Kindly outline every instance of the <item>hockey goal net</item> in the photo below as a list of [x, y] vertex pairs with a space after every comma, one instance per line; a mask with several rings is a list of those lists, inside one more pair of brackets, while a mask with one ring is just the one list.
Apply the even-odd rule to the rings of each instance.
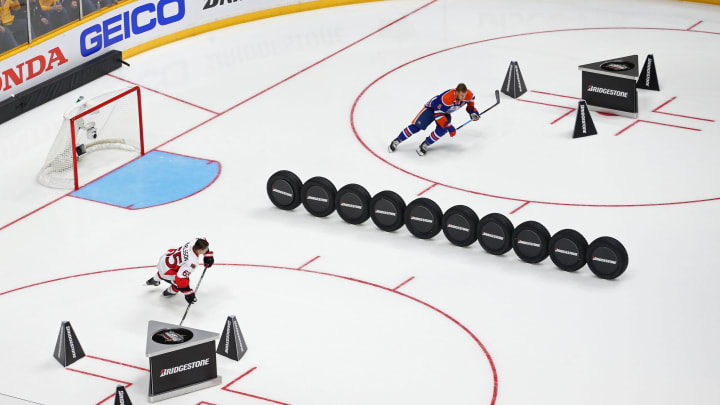
[[81, 99], [69, 110], [65, 113], [62, 125], [51, 147], [46, 160], [37, 178], [40, 183], [46, 186], [57, 188], [78, 189], [82, 182], [79, 176], [86, 174], [83, 170], [87, 165], [87, 170], [96, 169], [99, 162], [87, 163], [88, 155], [99, 150], [117, 149], [144, 154], [141, 98], [139, 86], [109, 92], [87, 100]]

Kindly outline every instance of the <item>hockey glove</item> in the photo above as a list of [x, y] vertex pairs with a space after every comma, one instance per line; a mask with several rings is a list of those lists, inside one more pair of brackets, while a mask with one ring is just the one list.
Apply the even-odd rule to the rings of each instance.
[[469, 111], [469, 115], [472, 120], [475, 121], [479, 120], [481, 118], [477, 109], [473, 108], [473, 110], [471, 111]]
[[454, 137], [456, 134], [456, 130], [454, 126], [453, 125], [449, 125], [447, 128], [447, 130], [451, 137]]
[[185, 295], [185, 299], [188, 303], [189, 304], [193, 304], [198, 301], [197, 300], [194, 292], [187, 295]]
[[212, 253], [212, 251], [208, 251], [204, 256], [204, 264], [206, 268], [210, 268], [214, 263], [213, 251]]

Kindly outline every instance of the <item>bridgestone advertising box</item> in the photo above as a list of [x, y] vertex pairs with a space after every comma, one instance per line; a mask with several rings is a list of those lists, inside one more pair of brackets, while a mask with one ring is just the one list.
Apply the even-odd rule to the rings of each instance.
[[150, 362], [149, 402], [155, 402], [184, 394], [201, 389], [221, 384], [222, 380], [217, 374], [217, 368], [215, 348], [215, 341], [220, 336], [216, 333], [170, 324], [149, 320], [146, 349], [146, 354]]
[[636, 83], [639, 76], [638, 55], [624, 57], [582, 65], [578, 67], [582, 74], [582, 99], [586, 101], [590, 110], [604, 112], [637, 119], [638, 111]]

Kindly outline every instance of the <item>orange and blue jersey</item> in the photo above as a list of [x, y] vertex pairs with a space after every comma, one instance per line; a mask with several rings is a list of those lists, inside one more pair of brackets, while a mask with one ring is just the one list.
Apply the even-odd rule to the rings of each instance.
[[473, 113], [477, 113], [474, 103], [475, 98], [472, 92], [468, 90], [463, 100], [457, 100], [457, 91], [454, 89], [450, 89], [434, 97], [428, 101], [417, 115], [409, 126], [403, 129], [396, 139], [401, 142], [409, 138], [414, 134], [425, 129], [434, 121], [437, 127], [426, 140], [429, 146], [445, 134], [449, 132], [451, 136], [455, 136], [455, 128], [450, 124], [451, 120], [451, 114], [464, 106], [469, 114]]
[[450, 89], [437, 96], [434, 97], [425, 104], [425, 107], [433, 109], [435, 115], [450, 114], [467, 105], [466, 109], [468, 113], [472, 112], [474, 109], [474, 102], [475, 98], [473, 94], [470, 90], [467, 91], [464, 100], [458, 101], [456, 100], [457, 96], [455, 89]]

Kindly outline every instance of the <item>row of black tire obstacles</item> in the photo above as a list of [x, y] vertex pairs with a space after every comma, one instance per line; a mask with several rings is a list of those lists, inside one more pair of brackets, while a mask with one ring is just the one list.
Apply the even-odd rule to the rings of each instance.
[[318, 217], [325, 217], [336, 211], [343, 220], [351, 224], [361, 224], [370, 218], [380, 230], [391, 232], [405, 226], [416, 238], [427, 239], [434, 237], [442, 230], [448, 240], [455, 245], [465, 247], [478, 241], [484, 250], [494, 255], [501, 255], [513, 249], [520, 259], [529, 263], [539, 263], [549, 256], [557, 267], [566, 271], [577, 271], [587, 263], [591, 271], [597, 276], [604, 279], [613, 279], [618, 277], [626, 270], [628, 263], [627, 251], [621, 243], [612, 237], [600, 237], [589, 244], [579, 232], [571, 229], [563, 229], [552, 236], [542, 224], [534, 221], [526, 221], [515, 227], [503, 214], [491, 213], [480, 219], [470, 207], [462, 205], [453, 206], [444, 213], [435, 202], [427, 198], [417, 198], [407, 205], [399, 195], [392, 191], [382, 191], [371, 197], [365, 188], [357, 184], [348, 184], [338, 191], [330, 180], [323, 177], [312, 177], [304, 183], [291, 171], [281, 170], [272, 175], [267, 182], [267, 194], [274, 205], [283, 210], [291, 210], [302, 204], [309, 213]]

